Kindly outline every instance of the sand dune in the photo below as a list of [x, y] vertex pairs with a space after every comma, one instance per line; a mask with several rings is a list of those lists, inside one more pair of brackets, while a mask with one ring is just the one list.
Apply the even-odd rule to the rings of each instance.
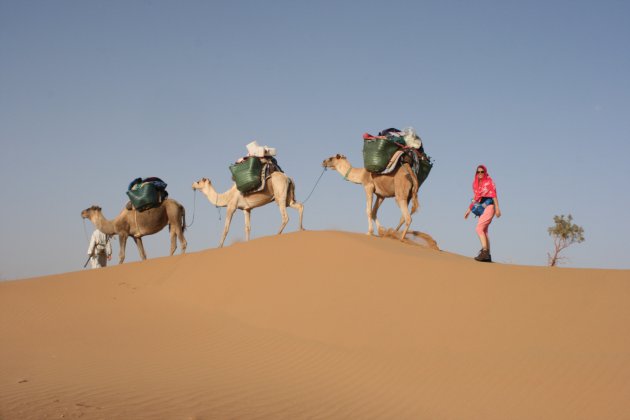
[[555, 269], [479, 263], [464, 257], [398, 241], [350, 233], [308, 231], [263, 238], [223, 248], [89, 271], [0, 283], [0, 420], [68, 418], [99, 419], [301, 419], [630, 419], [630, 270]]

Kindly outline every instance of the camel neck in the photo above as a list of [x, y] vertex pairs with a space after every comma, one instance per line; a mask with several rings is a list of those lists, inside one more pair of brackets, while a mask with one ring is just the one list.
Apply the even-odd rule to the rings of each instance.
[[339, 164], [335, 167], [338, 172], [343, 176], [345, 180], [358, 184], [362, 183], [362, 172], [363, 174], [362, 168], [353, 168], [349, 162], [344, 162]]
[[206, 196], [211, 203], [217, 207], [226, 207], [228, 202], [227, 197], [227, 193], [219, 194], [211, 185], [207, 185], [201, 190]]
[[99, 230], [104, 233], [108, 235], [115, 235], [116, 233], [115, 226], [113, 222], [105, 218], [102, 213], [98, 213], [94, 218], [93, 223], [97, 228]]

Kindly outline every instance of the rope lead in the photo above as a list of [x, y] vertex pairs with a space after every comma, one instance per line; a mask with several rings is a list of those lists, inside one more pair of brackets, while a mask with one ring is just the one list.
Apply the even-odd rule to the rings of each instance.
[[185, 226], [186, 228], [190, 228], [193, 224], [195, 220], [196, 206], [196, 199], [197, 193], [196, 195], [197, 190], [193, 189], [194, 198], [193, 203], [193, 211], [192, 220], [190, 224]]
[[315, 184], [307, 197], [302, 203], [303, 204], [305, 204], [309, 199], [313, 193], [315, 189], [320, 181], [323, 175], [326, 170], [326, 168], [324, 167]]

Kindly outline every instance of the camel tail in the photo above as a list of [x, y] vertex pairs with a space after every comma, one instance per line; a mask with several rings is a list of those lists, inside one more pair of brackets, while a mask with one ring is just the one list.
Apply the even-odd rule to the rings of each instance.
[[419, 185], [417, 178], [414, 173], [414, 175], [412, 175], [413, 184], [412, 193], [412, 206], [410, 214], [414, 214], [417, 210], [419, 207], [418, 195]]
[[412, 199], [412, 206], [410, 214], [414, 214], [417, 210], [419, 207], [419, 205], [417, 191], [416, 191], [411, 194], [413, 194]]
[[412, 206], [410, 214], [414, 214], [417, 210], [419, 208], [418, 193], [419, 187], [419, 183], [417, 177], [414, 172], [409, 169], [411, 168], [407, 168], [407, 170], [411, 178], [413, 186], [412, 187], [411, 196], [412, 202]]
[[294, 202], [296, 201], [295, 198], [295, 185], [292, 179], [290, 177], [289, 180], [289, 190], [287, 196], [287, 205], [289, 205]]
[[181, 224], [182, 232], [185, 232], [186, 228], [185, 209], [182, 204], [181, 206], [180, 204], [181, 212]]

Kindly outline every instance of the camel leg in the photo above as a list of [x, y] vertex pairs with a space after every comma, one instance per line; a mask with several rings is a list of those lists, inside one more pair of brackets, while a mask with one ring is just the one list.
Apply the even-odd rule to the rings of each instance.
[[278, 204], [282, 219], [282, 222], [280, 228], [278, 232], [278, 235], [282, 233], [283, 230], [287, 224], [289, 220], [288, 213], [287, 215], [286, 203], [281, 201], [276, 200]]
[[405, 227], [400, 239], [404, 240], [409, 229], [411, 224], [412, 220], [407, 204], [407, 201], [404, 199], [396, 199], [402, 214], [402, 218], [404, 219], [405, 223]]
[[277, 203], [281, 216], [282, 221], [279, 229], [277, 235], [281, 234], [286, 226], [289, 220], [287, 212], [287, 205], [290, 200], [292, 196], [291, 193], [294, 186], [292, 182], [288, 177], [287, 179], [275, 181], [272, 185], [273, 200]]
[[236, 209], [236, 207], [228, 207], [226, 213], [226, 219], [219, 247], [223, 247], [224, 242], [228, 233], [232, 218]]
[[134, 236], [133, 238], [135, 242], [139, 252], [140, 256], [142, 260], [146, 260], [146, 254], [144, 249], [143, 244], [141, 237], [136, 237]]
[[373, 193], [373, 188], [367, 187], [365, 188], [366, 198], [366, 212], [368, 219], [368, 230], [367, 234], [369, 235], [373, 235], [372, 211]]
[[377, 217], [377, 213], [380, 207], [384, 200], [384, 198], [377, 196], [377, 197], [372, 210], [371, 216], [376, 225], [377, 232], [380, 234], [381, 226], [379, 222]]
[[119, 234], [119, 264], [121, 264], [124, 262], [125, 258], [126, 243], [127, 241], [128, 235], [124, 234], [120, 233], [122, 234]]
[[299, 215], [299, 229], [301, 230], [305, 230], [303, 226], [303, 204], [295, 201], [290, 202], [290, 207], [295, 209], [298, 211]]
[[185, 254], [187, 246], [187, 242], [186, 240], [183, 232], [184, 230], [182, 227], [181, 229], [177, 229], [177, 236], [179, 239], [181, 250], [182, 250], [182, 254]]
[[184, 232], [186, 224], [185, 217], [185, 209], [183, 206], [179, 205], [176, 212], [171, 212], [167, 213], [168, 217], [168, 221], [171, 245], [170, 246], [170, 255], [173, 256], [177, 248], [177, 240], [179, 239], [180, 246], [183, 254], [185, 254], [187, 243], [183, 232]]
[[249, 241], [250, 237], [251, 227], [251, 209], [244, 209], [243, 212], [244, 212], [245, 228], [246, 241]]
[[[415, 200], [412, 205], [412, 208], [410, 212], [410, 215], [412, 215], [416, 212], [419, 207], [419, 204], [417, 200], [417, 191], [415, 188], [415, 183], [411, 192], [411, 196], [407, 198], [407, 206], [408, 208], [410, 202], [415, 199]], [[397, 232], [401, 227], [405, 221], [404, 215], [403, 217], [402, 215], [396, 228], [395, 231]]]
[[[405, 167], [408, 173], [409, 179], [411, 179], [412, 183], [411, 191], [410, 191], [406, 200], [406, 208], [408, 209], [410, 201], [412, 203], [412, 207], [409, 214], [412, 215], [419, 209], [420, 205], [418, 199], [418, 187], [419, 189], [417, 178], [410, 171], [410, 167]], [[396, 229], [396, 233], [405, 221], [405, 217], [401, 216], [399, 223]]]
[[[399, 223], [397, 226], [395, 230], [396, 232], [399, 231], [399, 230], [405, 221], [404, 215], [403, 217], [402, 215], [399, 221]], [[407, 201], [407, 208], [409, 205], [409, 201], [410, 203], [411, 199], [410, 197]], [[410, 214], [413, 214], [411, 211]]]
[[288, 197], [288, 205], [292, 208], [296, 209], [299, 214], [299, 230], [305, 230], [303, 227], [303, 204], [296, 201], [295, 198], [295, 185], [291, 179], [290, 182]]
[[176, 229], [171, 224], [169, 233], [170, 239], [170, 255], [172, 256], [174, 253], [177, 247], [177, 236]]

